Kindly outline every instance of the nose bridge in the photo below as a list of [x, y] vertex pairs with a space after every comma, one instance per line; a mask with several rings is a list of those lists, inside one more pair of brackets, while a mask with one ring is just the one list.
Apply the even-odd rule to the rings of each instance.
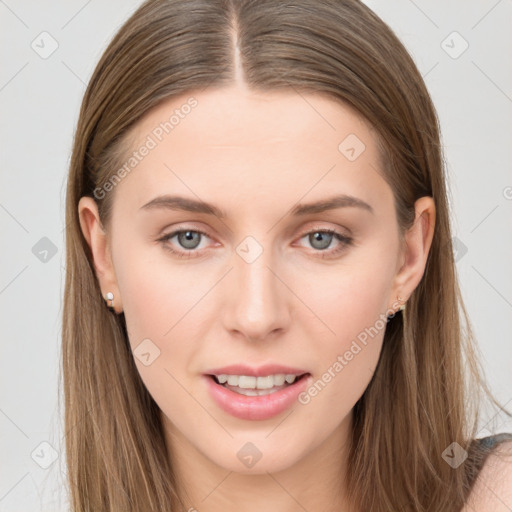
[[236, 329], [249, 338], [258, 339], [266, 336], [276, 329], [284, 327], [287, 319], [287, 307], [283, 285], [275, 275], [273, 252], [271, 247], [266, 247], [252, 236], [247, 236], [236, 248], [236, 254], [234, 254], [234, 270], [232, 274], [233, 285], [230, 290], [231, 296], [229, 302], [227, 325], [230, 329]]

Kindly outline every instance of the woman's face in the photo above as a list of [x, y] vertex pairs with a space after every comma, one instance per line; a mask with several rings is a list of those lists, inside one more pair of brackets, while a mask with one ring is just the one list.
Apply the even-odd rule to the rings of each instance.
[[[379, 173], [381, 166], [374, 132], [352, 109], [326, 97], [289, 91], [257, 93], [235, 86], [176, 97], [152, 110], [138, 123], [133, 150], [137, 152], [112, 190], [97, 193], [115, 193], [109, 240], [113, 272], [102, 273], [102, 291], [114, 291], [114, 307], [124, 313], [134, 358], [144, 384], [160, 408], [169, 439], [198, 451], [207, 460], [230, 471], [261, 473], [289, 468], [321, 446], [348, 433], [352, 408], [367, 387], [378, 362], [388, 314], [399, 307], [397, 295], [407, 299], [421, 277], [423, 260], [412, 268], [404, 267], [392, 191]], [[261, 376], [294, 373], [307, 375], [285, 389], [265, 396], [247, 396], [218, 384], [208, 375], [231, 364], [248, 366], [219, 372], [232, 375]], [[239, 385], [279, 386], [283, 377], [272, 379], [239, 379]], [[209, 211], [201, 202], [215, 206], [215, 213]], [[413, 239], [419, 253], [421, 236]], [[261, 368], [276, 364], [287, 368]]]

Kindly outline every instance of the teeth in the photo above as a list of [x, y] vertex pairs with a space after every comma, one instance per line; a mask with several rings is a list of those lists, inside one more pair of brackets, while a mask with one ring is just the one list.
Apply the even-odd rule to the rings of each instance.
[[230, 386], [237, 386], [244, 389], [259, 389], [261, 390], [270, 389], [276, 386], [280, 386], [284, 385], [285, 381], [289, 384], [291, 384], [296, 380], [297, 376], [292, 374], [279, 374], [262, 377], [230, 375], [223, 374], [215, 376], [221, 385], [226, 383]]

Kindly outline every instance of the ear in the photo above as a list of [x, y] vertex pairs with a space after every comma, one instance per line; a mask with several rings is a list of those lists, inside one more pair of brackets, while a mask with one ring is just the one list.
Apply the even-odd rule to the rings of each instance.
[[96, 202], [92, 197], [85, 196], [80, 198], [78, 208], [81, 229], [86, 240], [91, 250], [95, 270], [102, 292], [103, 297], [106, 302], [106, 294], [111, 291], [114, 295], [113, 306], [116, 313], [122, 313], [122, 306], [121, 295], [118, 287], [113, 265], [112, 260], [109, 239], [101, 223]]
[[[406, 301], [417, 287], [423, 276], [434, 233], [435, 221], [435, 204], [432, 197], [426, 196], [419, 199], [415, 202], [415, 220], [412, 226], [404, 235], [404, 246], [401, 256], [402, 265], [395, 277], [391, 300], [395, 305], [397, 296]], [[390, 309], [396, 309], [394, 306]]]

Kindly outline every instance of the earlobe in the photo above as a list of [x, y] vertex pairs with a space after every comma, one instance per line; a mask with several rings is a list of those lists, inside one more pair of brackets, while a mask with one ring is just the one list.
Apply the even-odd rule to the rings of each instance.
[[122, 312], [121, 297], [118, 287], [111, 255], [109, 242], [107, 234], [102, 225], [99, 216], [97, 205], [92, 197], [85, 196], [80, 199], [78, 206], [79, 219], [82, 232], [90, 248], [95, 270], [102, 292], [102, 294], [107, 306], [111, 304], [110, 296], [115, 297], [113, 308], [116, 312]]
[[398, 294], [405, 298], [409, 298], [420, 282], [424, 274], [427, 260], [433, 238], [435, 226], [435, 204], [432, 197], [426, 196], [417, 200], [415, 204], [415, 220], [412, 227], [405, 234], [405, 248], [403, 257], [403, 264], [395, 278], [395, 284], [393, 292], [393, 296]]

